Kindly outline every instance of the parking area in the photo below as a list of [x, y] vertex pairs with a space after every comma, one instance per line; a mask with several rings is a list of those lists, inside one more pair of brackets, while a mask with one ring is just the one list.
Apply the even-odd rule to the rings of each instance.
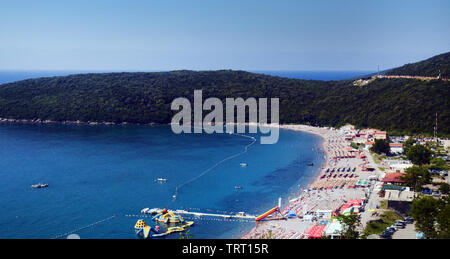
[[414, 224], [407, 224], [404, 229], [399, 229], [392, 235], [392, 239], [416, 239], [416, 235], [415, 226]]
[[415, 230], [414, 223], [411, 217], [407, 217], [405, 220], [401, 220], [397, 221], [389, 227], [382, 233], [381, 233], [380, 237], [386, 239], [416, 239], [416, 234]]

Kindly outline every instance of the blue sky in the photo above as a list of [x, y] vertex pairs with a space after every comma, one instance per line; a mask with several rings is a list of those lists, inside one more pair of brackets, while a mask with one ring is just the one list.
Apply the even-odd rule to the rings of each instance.
[[438, 54], [450, 51], [450, 1], [383, 1], [367, 1], [323, 0], [313, 1], [217, 0], [166, 0], [162, 1], [114, 0], [41, 1], [2, 0], [0, 11], [0, 70], [91, 70], [142, 71], [188, 69], [200, 70], [223, 69], [266, 70], [368, 70], [385, 69], [420, 60]]

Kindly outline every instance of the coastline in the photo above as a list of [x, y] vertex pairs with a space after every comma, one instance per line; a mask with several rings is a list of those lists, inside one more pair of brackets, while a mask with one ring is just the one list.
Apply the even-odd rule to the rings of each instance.
[[[308, 183], [304, 188], [309, 189], [311, 185], [319, 179], [320, 173], [328, 164], [330, 156], [329, 151], [326, 147], [326, 140], [333, 132], [331, 129], [323, 127], [324, 128], [307, 125], [297, 124], [282, 124], [277, 126], [282, 129], [302, 132], [312, 134], [321, 137], [321, 142], [319, 145], [324, 155], [324, 161], [317, 170], [315, 176], [312, 181]], [[255, 226], [252, 230], [247, 233], [243, 234], [239, 239], [246, 239], [246, 237], [250, 235], [257, 230], [258, 226]], [[262, 125], [257, 126], [272, 127], [277, 127], [269, 124]], [[260, 223], [255, 223], [258, 224]]]
[[366, 185], [360, 185], [358, 180], [369, 179], [374, 179], [373, 173], [363, 169], [366, 161], [358, 155], [362, 151], [350, 150], [349, 143], [345, 138], [345, 128], [337, 129], [316, 127], [305, 125], [280, 125], [281, 129], [300, 131], [317, 135], [322, 138], [322, 142], [321, 147], [325, 155], [325, 159], [313, 181], [304, 188], [299, 189], [299, 195], [291, 199], [286, 207], [280, 208], [281, 214], [285, 216], [285, 220], [279, 220], [282, 218], [275, 218], [258, 222], [254, 228], [248, 233], [240, 237], [243, 239], [259, 239], [263, 238], [278, 239], [301, 239], [310, 238], [309, 233], [313, 228], [323, 226], [321, 219], [330, 219], [334, 212], [342, 210], [348, 202], [359, 202], [361, 207], [369, 197], [371, 193]]
[[[245, 126], [272, 127], [277, 127], [281, 129], [288, 130], [297, 131], [312, 134], [320, 137], [320, 143], [318, 143], [318, 148], [322, 150], [321, 155], [324, 155], [324, 160], [318, 168], [311, 180], [311, 182], [307, 183], [304, 188], [309, 189], [313, 183], [317, 181], [321, 175], [320, 172], [329, 164], [330, 152], [327, 148], [327, 139], [334, 133], [337, 131], [329, 128], [325, 128], [315, 127], [307, 125], [295, 124], [283, 124], [279, 125], [275, 124], [250, 124], [246, 123]], [[4, 119], [0, 118], [0, 123], [14, 123], [49, 124], [72, 125], [83, 125], [90, 126], [103, 125], [107, 126], [112, 125], [124, 126], [128, 125], [155, 126], [168, 126], [171, 124], [160, 124], [156, 123], [142, 124], [127, 123], [127, 122], [122, 123], [100, 122], [102, 123], [96, 122], [66, 121], [60, 122], [45, 120], [26, 120]], [[243, 233], [242, 236], [236, 238], [244, 238], [257, 228], [253, 228], [249, 233]], [[298, 191], [295, 197], [298, 197]], [[238, 125], [237, 122], [233, 124]]]

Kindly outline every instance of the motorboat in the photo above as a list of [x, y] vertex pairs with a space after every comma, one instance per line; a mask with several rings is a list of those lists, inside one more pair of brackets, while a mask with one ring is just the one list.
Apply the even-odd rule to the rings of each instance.
[[36, 189], [39, 188], [45, 188], [49, 186], [48, 184], [44, 183], [39, 183], [37, 184], [31, 185], [31, 187]]

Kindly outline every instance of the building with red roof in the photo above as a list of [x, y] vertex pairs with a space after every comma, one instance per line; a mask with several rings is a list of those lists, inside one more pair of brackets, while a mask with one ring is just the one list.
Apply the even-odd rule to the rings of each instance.
[[382, 180], [383, 183], [393, 184], [395, 185], [399, 185], [404, 183], [404, 181], [399, 178], [405, 174], [396, 172], [394, 173], [390, 173], [386, 174], [384, 178]]

